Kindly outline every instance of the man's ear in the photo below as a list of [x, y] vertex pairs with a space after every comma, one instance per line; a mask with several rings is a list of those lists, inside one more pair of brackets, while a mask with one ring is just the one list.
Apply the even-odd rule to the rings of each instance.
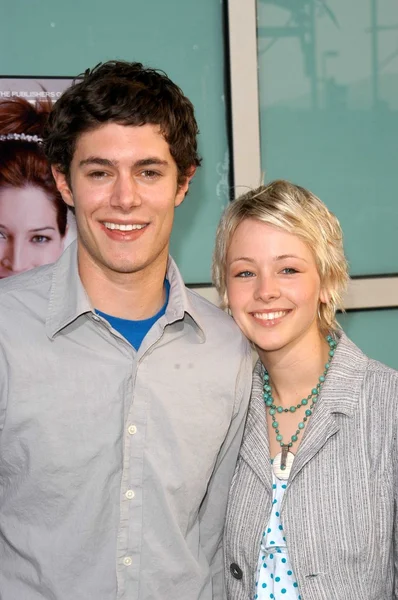
[[69, 185], [67, 181], [66, 174], [62, 173], [57, 165], [52, 165], [51, 168], [52, 172], [58, 191], [60, 192], [63, 199], [66, 204], [74, 208], [74, 202], [72, 192]]
[[183, 182], [179, 185], [176, 196], [175, 201], [175, 207], [179, 206], [183, 201], [188, 191], [189, 186], [190, 182], [194, 176], [196, 171], [196, 166], [192, 165], [188, 171], [188, 173], [185, 178]]

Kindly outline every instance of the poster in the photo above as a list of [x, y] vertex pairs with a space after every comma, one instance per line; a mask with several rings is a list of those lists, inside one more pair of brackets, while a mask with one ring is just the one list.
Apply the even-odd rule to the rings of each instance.
[[40, 143], [42, 138], [45, 119], [52, 105], [72, 82], [72, 78], [40, 77], [9, 77], [0, 77], [0, 279], [26, 271], [38, 266], [51, 263], [58, 259], [64, 249], [76, 236], [75, 224], [73, 215], [63, 202], [57, 190]]

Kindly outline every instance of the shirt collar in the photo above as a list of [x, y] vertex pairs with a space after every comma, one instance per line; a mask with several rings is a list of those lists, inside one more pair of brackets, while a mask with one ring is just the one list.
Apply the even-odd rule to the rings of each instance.
[[[77, 258], [77, 242], [73, 241], [54, 265], [46, 324], [46, 330], [48, 337], [52, 339], [56, 334], [83, 314], [95, 313], [79, 276]], [[169, 256], [167, 270], [167, 278], [170, 284], [170, 292], [168, 305], [166, 311], [166, 320], [168, 324], [185, 319], [187, 314], [192, 321], [193, 326], [201, 341], [205, 340], [204, 328], [198, 313], [189, 296], [190, 292], [186, 288], [181, 275], [173, 259]]]
[[54, 265], [50, 293], [49, 305], [46, 322], [46, 330], [47, 334], [51, 339], [65, 327], [78, 318], [82, 314], [93, 312], [89, 299], [81, 281], [78, 271], [77, 256], [77, 242], [73, 241], [68, 247]]
[[167, 278], [170, 284], [170, 289], [169, 302], [166, 311], [166, 319], [169, 324], [184, 319], [188, 316], [192, 322], [194, 328], [201, 341], [205, 341], [205, 330], [202, 319], [192, 301], [191, 297], [194, 292], [188, 290], [185, 285], [181, 275], [173, 259], [169, 255], [167, 270]]
[[320, 393], [320, 397], [323, 403], [328, 404], [331, 413], [342, 413], [349, 417], [353, 416], [358, 407], [364, 377], [369, 361], [368, 357], [341, 331], [338, 334], [339, 341], [336, 348], [334, 356], [330, 364], [331, 365]]

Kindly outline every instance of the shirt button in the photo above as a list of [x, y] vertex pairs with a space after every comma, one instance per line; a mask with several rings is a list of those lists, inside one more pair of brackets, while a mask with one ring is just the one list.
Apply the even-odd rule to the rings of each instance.
[[134, 435], [137, 431], [137, 429], [135, 425], [130, 425], [128, 428], [128, 432], [130, 435]]
[[230, 571], [232, 575], [235, 579], [240, 580], [242, 579], [243, 575], [242, 569], [240, 568], [238, 564], [234, 563], [233, 562], [230, 566]]
[[96, 315], [92, 315], [94, 316], [92, 317], [94, 321], [100, 321], [100, 317]]
[[126, 498], [130, 499], [134, 498], [135, 494], [133, 490], [128, 490], [125, 494]]
[[126, 566], [130, 566], [132, 563], [132, 558], [130, 557], [125, 557], [123, 560], [123, 564]]

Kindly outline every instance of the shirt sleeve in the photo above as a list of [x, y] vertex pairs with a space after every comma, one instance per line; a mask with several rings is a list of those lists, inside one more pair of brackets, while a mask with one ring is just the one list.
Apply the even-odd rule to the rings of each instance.
[[252, 355], [250, 347], [245, 340], [242, 352], [242, 359], [236, 384], [234, 417], [229, 428], [227, 436], [221, 448], [205, 499], [202, 505], [199, 516], [201, 545], [208, 559], [212, 575], [213, 593], [213, 600], [226, 600], [226, 594], [224, 580], [224, 566], [222, 536], [227, 504], [228, 494], [238, 455], [243, 434], [252, 382]]

